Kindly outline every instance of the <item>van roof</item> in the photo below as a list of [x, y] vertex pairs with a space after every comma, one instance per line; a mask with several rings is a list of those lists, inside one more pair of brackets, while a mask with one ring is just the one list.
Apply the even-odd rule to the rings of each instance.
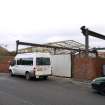
[[33, 53], [27, 53], [17, 54], [15, 58], [27, 58], [40, 57], [50, 57], [50, 53], [45, 53], [35, 52]]

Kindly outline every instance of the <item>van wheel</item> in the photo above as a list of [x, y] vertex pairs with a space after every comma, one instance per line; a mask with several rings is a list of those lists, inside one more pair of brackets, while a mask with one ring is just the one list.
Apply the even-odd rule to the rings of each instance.
[[11, 70], [10, 69], [9, 74], [12, 78], [13, 74]]
[[27, 71], [25, 75], [26, 79], [26, 80], [30, 80], [31, 79], [29, 71], [28, 73]]
[[104, 87], [100, 90], [100, 94], [101, 94], [105, 96], [105, 88]]
[[48, 76], [46, 76], [42, 77], [46, 80], [48, 79]]

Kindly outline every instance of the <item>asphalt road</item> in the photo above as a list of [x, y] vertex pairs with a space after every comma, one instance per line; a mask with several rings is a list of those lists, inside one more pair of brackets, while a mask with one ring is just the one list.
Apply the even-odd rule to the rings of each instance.
[[2, 74], [4, 75], [0, 75], [0, 105], [105, 105], [105, 96], [103, 96], [95, 92], [94, 93], [92, 89], [83, 85], [79, 85], [72, 83], [67, 79], [61, 78], [50, 77], [49, 80], [34, 80], [28, 81], [23, 78], [17, 77], [12, 77]]

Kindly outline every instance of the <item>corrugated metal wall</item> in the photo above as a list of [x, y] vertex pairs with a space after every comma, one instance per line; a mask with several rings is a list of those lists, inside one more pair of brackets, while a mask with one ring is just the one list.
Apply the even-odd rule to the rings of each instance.
[[69, 54], [65, 55], [52, 55], [52, 62], [53, 72], [52, 70], [53, 75], [59, 76], [70, 77], [71, 77], [71, 55]]

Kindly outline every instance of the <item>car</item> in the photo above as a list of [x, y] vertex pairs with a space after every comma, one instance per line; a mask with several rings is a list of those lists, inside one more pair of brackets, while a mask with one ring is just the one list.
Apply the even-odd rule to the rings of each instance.
[[91, 82], [91, 84], [92, 88], [102, 94], [105, 95], [105, 77], [100, 77], [95, 79]]

